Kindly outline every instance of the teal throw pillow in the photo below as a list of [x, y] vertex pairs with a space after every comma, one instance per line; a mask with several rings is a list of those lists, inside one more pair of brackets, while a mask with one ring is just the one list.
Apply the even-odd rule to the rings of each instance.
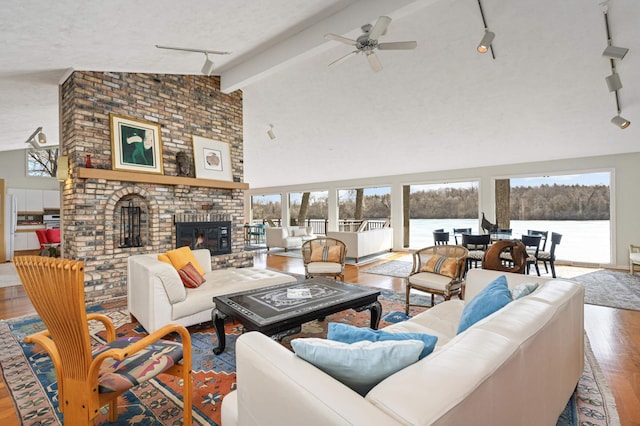
[[413, 340], [376, 342], [362, 341], [350, 344], [318, 338], [299, 338], [291, 340], [291, 345], [297, 356], [309, 362], [349, 387], [363, 396], [376, 385], [390, 375], [416, 362], [424, 346], [422, 341]]
[[538, 288], [539, 284], [537, 283], [522, 283], [514, 287], [511, 291], [512, 299], [515, 300], [519, 299], [530, 294]]
[[511, 293], [508, 287], [507, 281], [505, 276], [501, 275], [489, 284], [468, 303], [464, 307], [458, 329], [458, 334], [464, 331], [477, 322], [502, 308], [512, 301]]
[[421, 359], [433, 352], [438, 339], [437, 336], [421, 333], [393, 333], [380, 330], [374, 330], [370, 328], [363, 328], [341, 323], [328, 323], [328, 330], [327, 339], [347, 343], [353, 343], [364, 340], [374, 342], [379, 341], [402, 340], [419, 340], [424, 342], [424, 348], [418, 358]]

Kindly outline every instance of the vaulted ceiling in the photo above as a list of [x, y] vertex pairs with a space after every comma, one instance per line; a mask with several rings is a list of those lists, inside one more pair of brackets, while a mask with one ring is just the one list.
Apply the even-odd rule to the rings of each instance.
[[[233, 52], [224, 56], [211, 56], [224, 91], [244, 90], [245, 181], [256, 187], [549, 160], [640, 151], [640, 2], [633, 0], [609, 0], [608, 15], [613, 44], [631, 49], [625, 58], [615, 63], [623, 85], [619, 93], [622, 115], [633, 123], [623, 131], [608, 122], [616, 113], [615, 96], [608, 91], [604, 78], [611, 73], [610, 61], [601, 55], [607, 44], [603, 7], [597, 0], [481, 0], [487, 23], [496, 36], [493, 43], [495, 58], [475, 51], [484, 29], [477, 0], [350, 0], [188, 1], [157, 0], [92, 2], [68, 0], [53, 2], [11, 0], [4, 2], [0, 28], [0, 150], [24, 149], [27, 137], [41, 125], [51, 144], [58, 143], [58, 84], [73, 70], [182, 74], [199, 74], [205, 58], [204, 54], [156, 49], [160, 45]], [[327, 64], [351, 51], [352, 47], [323, 38], [329, 32], [356, 39], [363, 24], [374, 23], [381, 14], [393, 18], [387, 33], [379, 41], [417, 40], [415, 51], [377, 51], [384, 70], [373, 73], [362, 54], [330, 69]], [[266, 134], [272, 124], [276, 140]]]

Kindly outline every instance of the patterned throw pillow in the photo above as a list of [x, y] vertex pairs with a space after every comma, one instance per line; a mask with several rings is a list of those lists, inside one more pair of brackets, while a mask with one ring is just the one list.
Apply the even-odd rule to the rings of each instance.
[[204, 277], [200, 274], [193, 264], [189, 262], [182, 268], [177, 271], [185, 287], [190, 288], [196, 288], [206, 281], [205, 280]]
[[340, 263], [340, 252], [341, 254], [340, 246], [333, 246], [313, 245], [311, 252], [311, 262], [329, 262]]
[[456, 259], [436, 254], [430, 257], [424, 265], [421, 270], [423, 272], [430, 272], [454, 278], [456, 277], [457, 268], [457, 264]]

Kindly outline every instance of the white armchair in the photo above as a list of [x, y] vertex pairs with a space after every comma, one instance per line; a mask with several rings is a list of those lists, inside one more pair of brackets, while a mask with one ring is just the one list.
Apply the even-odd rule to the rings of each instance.
[[634, 265], [636, 265], [640, 266], [640, 246], [631, 244], [630, 247], [629, 251], [630, 263], [630, 273], [634, 275]]

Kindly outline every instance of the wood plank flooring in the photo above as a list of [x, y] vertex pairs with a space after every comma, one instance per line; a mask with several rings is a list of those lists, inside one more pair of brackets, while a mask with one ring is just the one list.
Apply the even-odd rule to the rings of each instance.
[[[585, 305], [585, 326], [592, 348], [608, 384], [615, 398], [620, 419], [621, 425], [640, 426], [640, 311], [633, 311], [590, 305]], [[7, 319], [35, 313], [22, 287], [0, 288], [0, 319]], [[358, 266], [346, 265], [345, 281], [395, 291], [404, 291], [404, 281], [399, 278], [363, 273]], [[256, 267], [266, 267], [292, 273], [303, 274], [304, 270], [301, 259], [267, 254], [261, 251], [255, 253], [254, 261]], [[4, 381], [0, 381], [0, 424], [7, 426], [19, 425], [15, 408], [6, 390]], [[411, 260], [406, 254], [398, 253], [393, 258], [404, 260]]]

